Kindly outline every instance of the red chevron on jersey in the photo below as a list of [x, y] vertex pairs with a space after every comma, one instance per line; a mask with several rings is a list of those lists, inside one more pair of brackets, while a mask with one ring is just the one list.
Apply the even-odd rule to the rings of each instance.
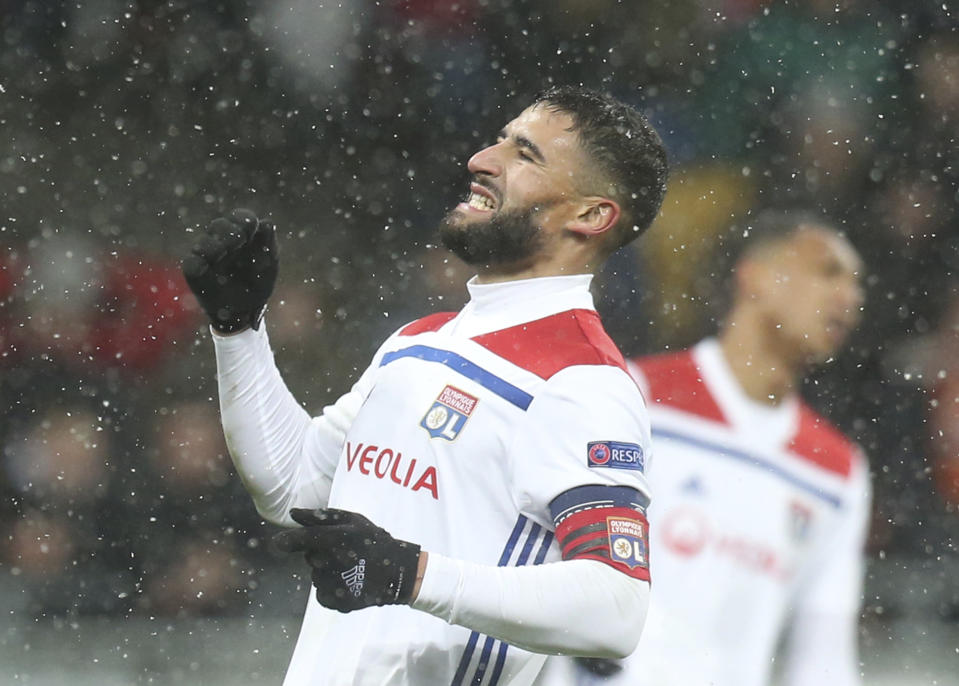
[[647, 403], [657, 403], [715, 421], [727, 423], [725, 416], [706, 386], [689, 350], [678, 353], [665, 354], [633, 359], [633, 361], [641, 370], [648, 384]]
[[625, 361], [616, 346], [605, 331], [597, 313], [586, 309], [573, 309], [520, 325], [474, 337], [472, 340], [499, 356], [545, 379], [570, 366], [589, 365], [605, 365], [618, 367], [625, 370]]
[[457, 312], [438, 312], [426, 316], [408, 324], [398, 332], [400, 336], [411, 336], [423, 333], [434, 332], [438, 330], [445, 324], [456, 316]]
[[848, 440], [827, 420], [804, 404], [800, 406], [799, 427], [789, 446], [791, 452], [827, 470], [847, 478], [851, 474], [853, 465], [858, 457], [858, 452], [853, 443]]

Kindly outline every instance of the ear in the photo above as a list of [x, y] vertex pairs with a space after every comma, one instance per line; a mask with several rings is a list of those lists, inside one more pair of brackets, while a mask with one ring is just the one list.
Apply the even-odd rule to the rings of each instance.
[[621, 215], [621, 209], [616, 202], [608, 198], [596, 196], [585, 197], [577, 210], [575, 217], [565, 226], [569, 230], [587, 237], [597, 236], [605, 233], [615, 226]]

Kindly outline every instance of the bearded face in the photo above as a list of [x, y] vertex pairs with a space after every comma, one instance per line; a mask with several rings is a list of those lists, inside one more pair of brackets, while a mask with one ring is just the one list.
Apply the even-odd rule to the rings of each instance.
[[442, 221], [439, 231], [442, 244], [469, 265], [497, 271], [520, 268], [530, 262], [542, 247], [543, 238], [535, 218], [543, 206], [537, 205], [520, 210], [497, 211], [484, 218], [467, 221], [459, 211], [454, 208]]
[[466, 197], [445, 217], [440, 227], [440, 239], [445, 246], [483, 275], [494, 274], [508, 276], [527, 271], [538, 262], [549, 259], [564, 235], [567, 224], [579, 209], [577, 203], [582, 196], [577, 185], [586, 162], [570, 115], [541, 105], [533, 105], [501, 130], [495, 142], [476, 152], [466, 164], [471, 177]]

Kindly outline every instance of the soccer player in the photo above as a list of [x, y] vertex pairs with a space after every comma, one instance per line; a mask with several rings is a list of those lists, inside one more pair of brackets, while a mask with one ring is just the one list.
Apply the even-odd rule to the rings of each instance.
[[608, 255], [646, 229], [658, 211], [665, 190], [666, 154], [657, 134], [639, 112], [605, 95], [574, 87], [545, 92], [467, 162], [472, 179], [464, 200], [447, 215], [440, 230], [443, 243], [478, 272], [468, 284], [471, 299], [460, 312], [434, 314], [402, 327], [385, 341], [352, 389], [312, 419], [289, 393], [276, 369], [262, 317], [277, 271], [274, 229], [245, 210], [213, 222], [183, 264], [188, 283], [212, 321], [223, 427], [235, 465], [262, 516], [275, 523], [300, 526], [278, 535], [281, 548], [305, 553], [314, 588], [284, 684], [454, 684], [525, 685], [537, 683], [547, 653], [622, 658], [636, 647], [648, 601], [647, 528], [645, 510], [651, 496], [642, 471], [650, 457], [649, 424], [641, 395], [595, 313], [589, 287], [592, 274]]
[[[648, 403], [657, 457], [646, 476], [657, 498], [650, 512], [652, 572], [656, 579], [643, 635], [635, 653], [620, 665], [580, 661], [578, 683], [671, 686], [760, 686], [770, 683], [778, 641], [784, 637], [783, 685], [792, 686], [850, 686], [859, 683], [856, 641], [870, 494], [867, 463], [859, 449], [800, 399], [798, 389], [807, 370], [832, 358], [857, 322], [863, 298], [860, 258], [850, 242], [822, 216], [770, 210], [747, 224], [747, 238], [734, 250], [728, 309], [717, 338], [707, 338], [689, 350], [634, 359], [628, 364]], [[604, 668], [614, 674], [601, 679], [595, 674]]]

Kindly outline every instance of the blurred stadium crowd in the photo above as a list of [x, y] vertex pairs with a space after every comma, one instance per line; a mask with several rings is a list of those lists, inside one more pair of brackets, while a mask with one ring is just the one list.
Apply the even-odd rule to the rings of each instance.
[[456, 309], [465, 299], [466, 270], [431, 245], [435, 223], [465, 191], [465, 159], [549, 82], [593, 84], [645, 109], [665, 138], [673, 169], [664, 212], [637, 248], [617, 255], [595, 285], [602, 315], [625, 353], [636, 354], [689, 344], [715, 328], [715, 301], [723, 283], [722, 237], [747, 225], [749, 213], [770, 206], [820, 207], [843, 226], [868, 263], [866, 317], [843, 353], [809, 378], [803, 394], [864, 447], [872, 462], [876, 494], [865, 614], [875, 619], [909, 611], [904, 597], [882, 591], [883, 569], [927, 570], [929, 611], [944, 621], [959, 622], [959, 580], [943, 571], [956, 556], [959, 496], [959, 150], [959, 16], [942, 3], [922, 0], [649, 0], [384, 0], [203, 2], [144, 0], [0, 0], [0, 404], [0, 569], [14, 609], [32, 616], [86, 614], [181, 616], [245, 612], [261, 572], [285, 564], [267, 545], [273, 531], [259, 520], [231, 467], [218, 422], [212, 346], [202, 318], [177, 269], [193, 229], [237, 205], [271, 216], [280, 228], [282, 275], [266, 319], [279, 363], [294, 393], [314, 412], [343, 392], [383, 337], [403, 322], [431, 310]]

